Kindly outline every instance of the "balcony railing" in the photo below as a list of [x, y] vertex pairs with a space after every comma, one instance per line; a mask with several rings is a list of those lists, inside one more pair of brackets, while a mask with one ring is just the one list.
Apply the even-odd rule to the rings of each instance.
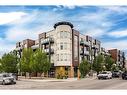
[[89, 51], [84, 51], [84, 55], [89, 55]]
[[93, 45], [92, 48], [93, 49], [98, 49], [98, 46], [97, 45]]
[[89, 42], [84, 41], [80, 41], [80, 45], [90, 46], [88, 45], [90, 45]]
[[84, 50], [84, 54], [82, 49], [80, 52], [81, 55], [89, 55], [90, 54], [89, 51]]
[[85, 41], [85, 43], [84, 41], [85, 46], [89, 46], [90, 44], [90, 43]]
[[53, 54], [54, 53], [54, 49], [50, 49], [50, 52], [49, 51], [49, 49], [44, 49], [44, 50], [47, 54], [51, 53], [49, 54]]
[[18, 47], [14, 50], [22, 50], [24, 48], [22, 47]]
[[49, 44], [49, 42], [52, 43], [54, 42], [53, 38], [45, 38], [47, 39], [43, 39], [41, 40], [41, 44]]
[[31, 46], [32, 49], [36, 49], [39, 48], [39, 45], [35, 45]]
[[80, 45], [84, 45], [84, 41], [80, 41]]

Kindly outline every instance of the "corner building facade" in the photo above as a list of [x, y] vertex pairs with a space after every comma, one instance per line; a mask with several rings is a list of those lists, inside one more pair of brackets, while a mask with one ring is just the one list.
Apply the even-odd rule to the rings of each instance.
[[[40, 34], [39, 35], [37, 40], [32, 40], [32, 46], [31, 43], [30, 45], [31, 41], [27, 41], [28, 43], [26, 44], [30, 44], [29, 46], [27, 45], [25, 46], [31, 47], [33, 50], [34, 51], [38, 48], [40, 48], [46, 52], [49, 57], [50, 62], [52, 65], [52, 66], [49, 72], [49, 76], [57, 76], [58, 73], [61, 69], [64, 73], [67, 72], [69, 78], [70, 77], [77, 77], [78, 69], [79, 65], [84, 58], [90, 62], [92, 64], [93, 59], [94, 61], [95, 56], [97, 56], [101, 49], [100, 50], [100, 46], [101, 42], [89, 36], [81, 34], [77, 30], [73, 29], [73, 25], [69, 22], [59, 22], [54, 25], [54, 29], [48, 32], [44, 32]], [[24, 49], [19, 47], [24, 47], [24, 43], [23, 45], [22, 42], [18, 42], [16, 46], [17, 50], [21, 50]], [[29, 39], [28, 39], [26, 40], [31, 40]]]

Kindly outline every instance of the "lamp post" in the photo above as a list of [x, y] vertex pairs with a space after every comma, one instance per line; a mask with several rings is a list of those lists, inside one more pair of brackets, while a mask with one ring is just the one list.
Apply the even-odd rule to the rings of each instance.
[[80, 71], [78, 66], [78, 80], [80, 80]]
[[21, 47], [18, 51], [17, 49], [19, 56], [19, 73], [21, 76], [21, 61], [20, 63], [21, 57]]

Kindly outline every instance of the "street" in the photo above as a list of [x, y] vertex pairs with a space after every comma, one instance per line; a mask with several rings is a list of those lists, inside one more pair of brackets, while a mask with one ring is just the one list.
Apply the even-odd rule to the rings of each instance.
[[112, 89], [110, 90], [115, 89], [127, 89], [127, 80], [122, 80], [121, 78], [117, 78], [108, 80], [99, 80], [95, 78], [85, 78], [87, 79], [75, 80], [54, 80], [56, 81], [52, 80], [47, 81], [43, 80], [34, 80], [36, 79], [32, 80], [26, 79], [27, 80], [23, 79], [25, 80], [19, 80], [18, 79], [17, 84], [13, 85], [0, 85], [0, 89], [9, 89], [7, 90], [14, 89], [12, 90], [21, 89], [43, 89], [41, 90], [46, 89], [44, 90], [49, 89], [53, 89], [55, 90], [60, 89], [64, 89], [66, 90], [71, 89], [69, 90], [78, 89], [76, 90], [81, 89], [83, 90], [88, 89]]

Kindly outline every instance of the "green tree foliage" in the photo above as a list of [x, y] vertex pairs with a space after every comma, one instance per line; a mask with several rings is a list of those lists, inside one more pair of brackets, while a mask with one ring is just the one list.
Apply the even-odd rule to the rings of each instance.
[[37, 49], [34, 54], [34, 59], [33, 66], [34, 64], [33, 68], [35, 72], [44, 73], [45, 73], [49, 70], [50, 70], [51, 65], [49, 61], [48, 57], [45, 52], [44, 53], [41, 49]]
[[84, 59], [81, 63], [80, 62], [79, 68], [81, 75], [81, 77], [87, 76], [86, 75], [90, 70], [90, 63], [88, 63], [88, 61]]
[[110, 56], [106, 56], [105, 61], [105, 66], [107, 71], [111, 71], [112, 67], [112, 66], [115, 62]]
[[2, 67], [1, 58], [0, 61], [0, 72], [4, 71], [2, 69]]
[[9, 54], [5, 54], [2, 56], [1, 63], [2, 69], [4, 72], [11, 73], [17, 73], [18, 71], [17, 65], [18, 63], [18, 59], [17, 61], [18, 57], [13, 53], [7, 53]]
[[112, 64], [111, 69], [113, 71], [118, 71], [119, 69], [119, 68], [116, 64]]
[[33, 64], [32, 64], [34, 61], [33, 54], [33, 50], [30, 48], [24, 48], [22, 53], [21, 62], [20, 60], [21, 64], [21, 71], [26, 73], [27, 71], [30, 75], [30, 79], [31, 77], [31, 72], [34, 70], [32, 68]]
[[97, 55], [99, 56], [96, 56], [93, 62], [93, 70], [97, 72], [97, 74], [101, 71], [103, 70], [104, 62], [103, 64], [104, 60], [104, 57], [100, 54]]

